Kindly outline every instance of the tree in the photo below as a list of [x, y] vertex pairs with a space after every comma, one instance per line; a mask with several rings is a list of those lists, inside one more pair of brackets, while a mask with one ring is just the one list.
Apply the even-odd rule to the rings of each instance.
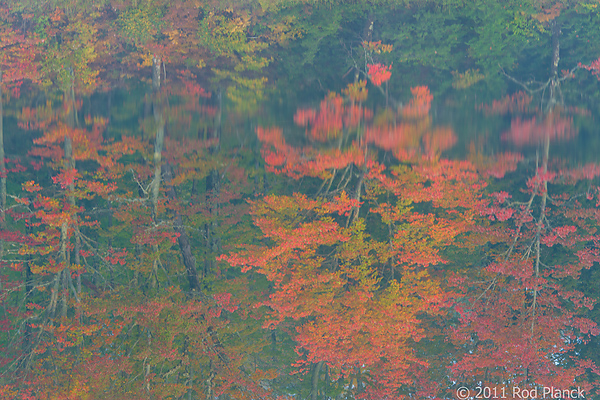
[[[543, 110], [533, 109], [537, 116], [524, 120], [513, 116], [511, 130], [502, 137], [520, 146], [532, 145], [541, 147], [533, 174], [527, 178], [523, 200], [513, 199], [516, 195], [503, 191], [492, 192], [480, 209], [480, 214], [493, 222], [488, 225], [480, 224], [475, 230], [480, 233], [476, 245], [489, 244], [485, 264], [469, 278], [456, 276], [453, 283], [467, 296], [454, 307], [460, 317], [458, 325], [449, 329], [450, 337], [465, 351], [451, 368], [457, 381], [480, 382], [506, 389], [512, 385], [524, 389], [543, 387], [568, 388], [578, 385], [587, 393], [593, 393], [594, 384], [586, 373], [598, 374], [598, 370], [592, 361], [579, 357], [576, 351], [577, 345], [600, 333], [596, 323], [585, 316], [584, 309], [592, 309], [594, 301], [574, 286], [582, 271], [591, 268], [598, 259], [597, 222], [590, 207], [593, 203], [580, 200], [579, 181], [597, 178], [598, 174], [592, 166], [571, 170], [567, 168], [551, 169], [550, 144], [555, 141], [572, 139], [578, 131], [572, 126], [572, 119], [563, 117], [561, 83], [571, 72], [562, 77], [558, 75], [559, 29], [554, 21], [551, 28], [554, 36], [551, 76], [543, 86], [549, 88], [550, 96], [545, 101]], [[505, 101], [496, 103], [491, 109], [497, 112], [520, 114], [528, 112], [529, 95], [519, 94]], [[534, 93], [527, 85], [520, 83], [530, 94]]]

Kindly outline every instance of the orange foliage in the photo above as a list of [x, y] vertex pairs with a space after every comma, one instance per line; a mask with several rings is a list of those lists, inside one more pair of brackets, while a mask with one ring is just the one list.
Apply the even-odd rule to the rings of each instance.
[[433, 98], [427, 86], [420, 86], [411, 88], [411, 92], [414, 97], [410, 101], [402, 110], [402, 114], [407, 118], [420, 118], [426, 116], [429, 112]]
[[322, 151], [309, 147], [299, 150], [287, 144], [281, 133], [281, 129], [276, 127], [268, 128], [257, 127], [256, 132], [259, 139], [264, 144], [261, 152], [266, 164], [265, 168], [268, 172], [272, 172], [278, 174], [285, 174], [295, 179], [305, 176], [320, 177], [324, 178], [329, 174], [328, 170], [342, 168], [352, 163], [356, 165], [363, 165], [365, 160], [365, 151], [354, 142], [348, 149], [342, 150], [336, 148]]
[[440, 155], [440, 153], [452, 147], [457, 142], [457, 138], [455, 134], [451, 128], [443, 127], [445, 128], [437, 128], [433, 131], [426, 134], [423, 139], [425, 152], [429, 158], [434, 158]]
[[371, 111], [353, 103], [348, 106], [344, 106], [344, 101], [342, 97], [334, 93], [330, 93], [327, 98], [322, 101], [318, 110], [310, 109], [298, 109], [294, 116], [294, 121], [297, 125], [304, 126], [311, 125], [311, 129], [306, 131], [312, 139], [323, 142], [337, 137], [341, 134], [344, 127], [354, 127], [358, 125], [361, 120], [373, 118]]
[[294, 117], [294, 121], [299, 125], [304, 125], [311, 124], [312, 128], [310, 134], [313, 139], [321, 141], [325, 141], [333, 137], [337, 137], [341, 132], [343, 125], [343, 98], [335, 93], [331, 93], [326, 99], [322, 101], [320, 107], [317, 111], [310, 109], [298, 109]]
[[266, 128], [260, 126], [256, 128], [256, 133], [258, 138], [263, 144], [267, 145], [271, 145], [277, 149], [284, 149], [285, 144], [285, 140], [283, 137], [281, 128], [276, 127]]
[[387, 66], [380, 64], [370, 64], [366, 67], [368, 67], [368, 75], [372, 82], [375, 86], [379, 86], [383, 83], [388, 81], [391, 77], [391, 66]]
[[378, 147], [387, 151], [395, 151], [401, 149], [414, 149], [418, 148], [420, 143], [418, 129], [415, 125], [406, 123], [399, 123], [394, 126], [366, 127], [364, 137], [366, 142], [375, 144]]
[[363, 48], [364, 48], [368, 51], [379, 54], [383, 52], [384, 53], [388, 53], [392, 51], [393, 49], [393, 45], [391, 44], [384, 44], [380, 41], [375, 42], [371, 41], [367, 42], [368, 41], [363, 41], [362, 44]]
[[542, 12], [532, 15], [532, 18], [542, 23], [546, 23], [558, 17], [563, 6], [563, 3], [558, 2], [550, 8], [542, 10]]
[[426, 118], [433, 96], [429, 94], [427, 87], [412, 88], [414, 98], [402, 111], [403, 116], [414, 120], [402, 122], [392, 121], [379, 126], [365, 126], [364, 138], [366, 143], [371, 143], [384, 150], [393, 152], [395, 157], [403, 161], [416, 161], [419, 154], [429, 160], [438, 158], [442, 152], [452, 147], [457, 141], [456, 136], [451, 128], [444, 127], [431, 129], [431, 119]]
[[19, 97], [20, 93], [20, 88], [24, 80], [36, 81], [39, 77], [38, 67], [38, 63], [35, 61], [39, 39], [33, 35], [26, 36], [15, 31], [3, 22], [0, 26], [0, 45], [2, 48], [0, 52], [0, 69], [2, 73], [1, 79], [3, 84], [7, 85], [12, 91], [12, 96]]

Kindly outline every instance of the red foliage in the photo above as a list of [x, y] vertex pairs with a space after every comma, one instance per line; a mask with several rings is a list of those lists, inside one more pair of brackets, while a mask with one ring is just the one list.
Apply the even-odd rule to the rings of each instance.
[[343, 125], [344, 108], [343, 105], [343, 98], [332, 93], [326, 99], [322, 101], [318, 111], [311, 109], [298, 109], [294, 117], [294, 122], [299, 125], [311, 125], [310, 136], [314, 139], [320, 141], [325, 141], [331, 138], [337, 137], [341, 132]]
[[417, 87], [411, 89], [415, 98], [402, 110], [403, 117], [411, 119], [402, 123], [394, 121], [376, 126], [366, 125], [364, 136], [365, 143], [374, 144], [382, 149], [393, 152], [395, 157], [403, 161], [418, 161], [419, 156], [431, 160], [438, 158], [442, 152], [449, 149], [456, 143], [457, 139], [452, 129], [445, 127], [431, 128], [431, 119], [425, 118], [430, 108], [430, 103], [433, 97], [427, 87]]
[[574, 138], [578, 133], [577, 129], [573, 126], [571, 117], [563, 118], [558, 112], [550, 113], [540, 122], [534, 117], [528, 120], [522, 120], [517, 117], [511, 121], [511, 129], [502, 135], [502, 140], [508, 140], [520, 146], [531, 144], [537, 144], [545, 140], [555, 141], [556, 140], [568, 140]]
[[426, 133], [423, 138], [424, 148], [424, 152], [430, 159], [439, 156], [442, 152], [451, 148], [456, 144], [457, 138], [454, 132], [451, 128], [437, 128], [430, 132]]
[[580, 67], [587, 70], [592, 72], [592, 74], [598, 78], [599, 81], [600, 79], [600, 56], [599, 58], [593, 61], [588, 65], [585, 65], [581, 63], [579, 63], [579, 67]]
[[407, 118], [420, 118], [428, 115], [431, 106], [431, 102], [433, 98], [427, 86], [419, 86], [411, 88], [411, 92], [413, 97], [410, 101], [402, 110], [402, 114]]
[[372, 112], [364, 107], [353, 103], [345, 107], [344, 100], [341, 96], [331, 93], [322, 101], [318, 110], [310, 109], [298, 109], [294, 116], [294, 121], [297, 125], [304, 126], [310, 125], [312, 129], [306, 131], [312, 139], [324, 142], [330, 139], [337, 137], [341, 134], [343, 127], [351, 128], [356, 126], [363, 120], [367, 120], [372, 118]]
[[512, 172], [516, 170], [519, 162], [523, 159], [522, 155], [518, 153], [505, 152], [486, 157], [475, 154], [473, 150], [469, 159], [476, 165], [481, 174], [485, 177], [494, 177], [498, 179], [503, 178], [507, 172]]
[[309, 147], [302, 149], [297, 149], [287, 144], [281, 133], [281, 129], [276, 127], [270, 128], [257, 127], [256, 131], [258, 137], [263, 143], [263, 147], [261, 153], [266, 163], [266, 170], [278, 174], [285, 174], [295, 179], [299, 179], [304, 176], [321, 177], [326, 176], [329, 169], [340, 169], [352, 163], [359, 166], [364, 164], [365, 158], [364, 150], [355, 143], [343, 151], [336, 148], [322, 151]]
[[192, 97], [199, 98], [197, 97], [210, 98], [212, 93], [206, 91], [205, 89], [195, 82], [193, 81], [197, 77], [189, 71], [177, 71], [178, 74], [185, 88], [185, 94]]
[[[471, 377], [471, 381], [510, 381], [524, 388], [529, 381], [544, 386], [567, 387], [582, 378], [581, 385], [587, 391], [593, 387], [584, 378], [587, 368], [598, 374], [598, 370], [591, 361], [568, 357], [578, 343], [582, 343], [600, 332], [595, 323], [578, 315], [578, 308], [592, 307], [593, 301], [578, 290], [566, 290], [562, 279], [567, 277], [578, 279], [583, 268], [588, 269], [600, 259], [597, 239], [590, 241], [596, 231], [597, 219], [596, 210], [586, 208], [576, 199], [581, 196], [568, 189], [554, 197], [549, 192], [561, 187], [557, 179], [566, 177], [569, 173], [549, 171], [547, 154], [534, 174], [527, 181], [527, 188], [521, 191], [528, 194], [529, 202], [513, 201], [511, 194], [503, 191], [492, 193], [475, 207], [481, 215], [494, 222], [481, 225], [474, 230], [473, 245], [492, 244], [495, 250], [487, 255], [483, 270], [477, 269], [470, 278], [452, 279], [451, 283], [467, 295], [454, 308], [460, 316], [460, 324], [447, 331], [457, 345], [471, 344], [474, 350], [462, 356], [451, 368], [456, 376]], [[529, 122], [527, 143], [534, 139], [544, 141], [561, 135], [562, 130], [546, 126], [545, 133], [539, 132], [534, 120]], [[545, 252], [545, 248], [560, 244], [562, 250], [574, 262], [557, 265]], [[568, 183], [576, 183], [579, 175], [574, 175]], [[558, 115], [549, 115], [546, 120], [555, 121]], [[556, 362], [568, 358], [570, 363]], [[563, 205], [568, 200], [570, 207]]]
[[60, 183], [62, 189], [64, 189], [75, 182], [76, 179], [82, 175], [78, 174], [76, 169], [70, 168], [71, 169], [66, 169], [62, 171], [56, 176], [52, 177], [52, 179], [55, 184]]
[[383, 83], [388, 81], [391, 77], [391, 66], [387, 66], [378, 63], [378, 64], [367, 64], [368, 70], [368, 75], [374, 85], [379, 86]]
[[392, 126], [367, 126], [365, 129], [365, 141], [368, 143], [372, 143], [383, 150], [392, 151], [397, 151], [401, 149], [412, 149], [413, 153], [420, 145], [419, 129], [416, 125], [405, 123], [398, 123]]
[[34, 81], [38, 79], [38, 65], [35, 60], [37, 47], [39, 40], [34, 36], [27, 37], [24, 35], [16, 32], [4, 23], [0, 25], [0, 41], [2, 49], [0, 52], [0, 69], [2, 72], [2, 83], [8, 86], [12, 91], [13, 97], [19, 97], [20, 93], [20, 88], [24, 80], [29, 80]]
[[486, 115], [504, 115], [508, 113], [527, 112], [532, 99], [528, 94], [522, 91], [520, 91], [506, 96], [500, 100], [494, 100], [491, 106], [482, 104], [477, 108], [484, 111]]

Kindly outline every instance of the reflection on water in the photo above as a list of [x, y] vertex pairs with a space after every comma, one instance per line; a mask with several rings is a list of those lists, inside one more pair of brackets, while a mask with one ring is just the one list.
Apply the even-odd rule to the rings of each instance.
[[600, 204], [599, 119], [600, 6], [595, 2], [417, 2], [394, 0], [369, 3], [278, 0], [245, 3], [107, 0], [101, 3], [11, 2], [0, 4], [0, 254], [0, 397], [10, 399], [331, 399], [591, 397], [598, 388], [598, 283]]

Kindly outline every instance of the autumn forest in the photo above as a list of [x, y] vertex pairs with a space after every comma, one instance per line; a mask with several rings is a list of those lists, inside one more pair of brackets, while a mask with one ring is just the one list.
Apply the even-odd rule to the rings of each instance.
[[600, 0], [170, 0], [0, 0], [0, 399], [37, 400], [232, 399], [313, 400], [597, 398], [600, 394], [600, 41]]

